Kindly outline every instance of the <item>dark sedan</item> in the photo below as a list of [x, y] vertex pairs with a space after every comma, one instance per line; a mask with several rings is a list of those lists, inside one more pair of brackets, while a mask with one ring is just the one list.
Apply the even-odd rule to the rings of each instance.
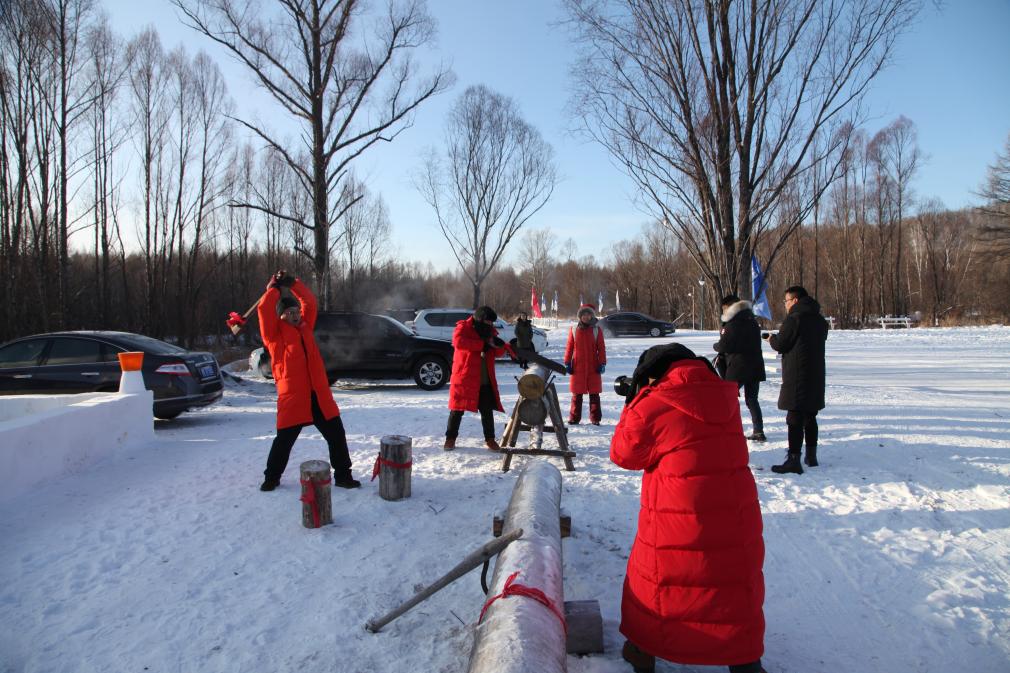
[[117, 353], [132, 351], [145, 353], [142, 370], [146, 388], [154, 392], [153, 414], [159, 419], [170, 419], [191, 408], [212, 404], [223, 396], [223, 384], [218, 364], [212, 353], [192, 352], [163, 341], [132, 333], [104, 331], [72, 331], [29, 336], [9, 342], [0, 347], [0, 395], [117, 392], [121, 374]]
[[644, 314], [633, 312], [618, 312], [610, 314], [599, 320], [599, 326], [604, 330], [604, 335], [609, 337], [622, 336], [643, 336], [660, 337], [675, 333], [675, 326], [670, 322], [661, 321]]
[[[387, 316], [350, 312], [326, 312], [318, 315], [314, 333], [331, 385], [337, 378], [399, 379], [412, 378], [419, 387], [425, 390], [437, 390], [448, 382], [454, 350], [451, 344], [445, 341], [417, 336], [401, 323]], [[264, 348], [254, 349], [250, 357], [250, 366], [266, 377], [272, 377], [269, 353]]]

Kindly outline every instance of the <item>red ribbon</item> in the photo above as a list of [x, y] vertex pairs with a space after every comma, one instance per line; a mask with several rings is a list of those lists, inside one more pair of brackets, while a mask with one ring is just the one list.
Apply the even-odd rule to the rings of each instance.
[[541, 590], [514, 582], [515, 578], [520, 574], [518, 570], [508, 577], [500, 594], [494, 596], [487, 600], [482, 609], [478, 620], [478, 624], [481, 622], [486, 612], [492, 603], [498, 599], [510, 596], [517, 595], [528, 597], [533, 599], [542, 604], [552, 611], [561, 623], [567, 636], [567, 625], [564, 617], [557, 607]]
[[229, 326], [244, 326], [247, 321], [238, 313], [233, 311], [229, 313], [229, 319], [225, 322]]
[[381, 465], [385, 465], [397, 469], [406, 469], [412, 467], [412, 462], [401, 463], [397, 463], [384, 458], [379, 454], [376, 458], [373, 468], [371, 481], [374, 481], [379, 474]]
[[321, 524], [321, 515], [315, 489], [315, 485], [327, 485], [332, 482], [327, 477], [324, 481], [300, 480], [301, 485], [309, 487], [303, 490], [300, 500], [304, 503], [310, 505], [313, 517], [314, 527], [319, 528]]

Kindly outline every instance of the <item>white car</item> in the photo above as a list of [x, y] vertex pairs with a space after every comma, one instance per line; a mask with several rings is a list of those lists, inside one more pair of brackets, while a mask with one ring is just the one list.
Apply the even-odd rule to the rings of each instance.
[[[419, 310], [414, 320], [405, 324], [420, 336], [450, 341], [457, 322], [472, 316], [474, 310], [462, 308], [433, 308]], [[515, 337], [515, 326], [506, 322], [499, 318], [494, 324], [500, 338], [507, 342]], [[536, 351], [541, 352], [547, 348], [548, 342], [546, 331], [533, 326], [533, 344]]]

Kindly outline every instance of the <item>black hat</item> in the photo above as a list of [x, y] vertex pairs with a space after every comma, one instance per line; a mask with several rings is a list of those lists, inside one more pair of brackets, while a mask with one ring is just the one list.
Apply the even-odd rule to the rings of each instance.
[[277, 315], [280, 316], [283, 312], [289, 308], [301, 308], [300, 302], [296, 299], [289, 296], [282, 296], [277, 303], [276, 308]]
[[642, 388], [648, 385], [650, 379], [659, 379], [666, 373], [675, 362], [686, 359], [699, 360], [704, 362], [714, 371], [710, 362], [705, 358], [697, 356], [693, 351], [678, 343], [672, 343], [652, 347], [643, 352], [639, 359], [635, 370], [631, 378], [630, 389], [626, 398], [626, 403], [630, 403]]
[[474, 311], [473, 316], [478, 323], [486, 320], [495, 321], [498, 317], [495, 311], [490, 306], [482, 306]]

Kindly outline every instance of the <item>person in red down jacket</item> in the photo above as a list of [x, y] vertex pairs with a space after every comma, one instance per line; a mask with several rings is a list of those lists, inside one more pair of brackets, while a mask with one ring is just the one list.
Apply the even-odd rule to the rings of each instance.
[[[334, 485], [344, 488], [356, 488], [361, 485], [352, 475], [348, 447], [339, 409], [332, 396], [325, 368], [313, 334], [318, 311], [315, 296], [301, 281], [282, 270], [273, 275], [257, 308], [262, 340], [270, 355], [272, 371], [278, 392], [277, 409], [277, 433], [270, 450], [261, 491], [271, 491], [276, 488], [285, 469], [294, 443], [304, 426], [314, 424], [327, 441], [331, 466], [334, 471]], [[292, 296], [282, 296], [281, 288], [288, 288]]]
[[732, 673], [763, 673], [764, 599], [762, 519], [755, 482], [748, 466], [748, 448], [743, 433], [735, 383], [721, 380], [708, 362], [678, 343], [654, 347], [643, 353], [631, 381], [627, 401], [611, 443], [611, 461], [628, 470], [643, 470], [638, 529], [629, 559], [623, 592], [621, 630], [627, 639], [622, 654], [638, 673], [654, 671], [656, 657], [686, 665], [727, 665]]
[[454, 449], [463, 414], [467, 411], [480, 412], [485, 444], [488, 449], [495, 450], [501, 449], [495, 438], [494, 411], [504, 411], [500, 400], [495, 373], [495, 358], [504, 354], [507, 349], [503, 340], [499, 339], [493, 324], [497, 318], [496, 312], [488, 306], [478, 307], [470, 318], [457, 322], [452, 341], [455, 350], [450, 381], [449, 413], [444, 450]]
[[593, 306], [585, 303], [579, 310], [577, 326], [570, 328], [564, 358], [565, 366], [570, 377], [569, 384], [572, 397], [568, 422], [577, 425], [581, 420], [584, 394], [589, 393], [589, 406], [590, 422], [594, 425], [599, 425], [602, 417], [600, 399], [602, 387], [601, 374], [605, 371], [606, 361], [605, 342], [602, 330], [598, 325]]

